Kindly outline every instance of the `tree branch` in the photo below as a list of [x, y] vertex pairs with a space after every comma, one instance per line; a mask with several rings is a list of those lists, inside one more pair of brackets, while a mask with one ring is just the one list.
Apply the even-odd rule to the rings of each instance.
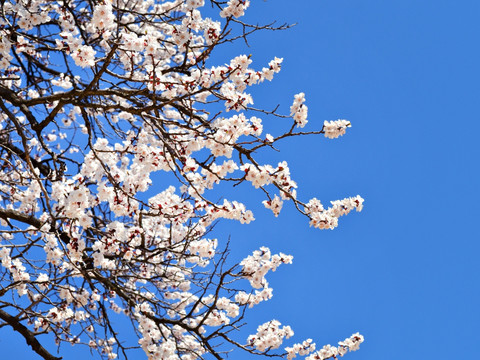
[[[8, 140], [0, 138], [0, 146], [9, 151], [15, 154], [25, 161], [27, 156], [25, 152], [21, 149], [17, 147], [10, 143], [9, 142]], [[30, 157], [30, 160], [34, 166], [34, 167], [38, 168], [40, 172], [43, 176], [48, 177], [52, 174], [52, 170], [47, 166], [43, 164], [35, 159]]]
[[63, 358], [54, 356], [47, 351], [40, 343], [35, 336], [35, 334], [26, 327], [15, 317], [0, 309], [0, 318], [13, 328], [14, 330], [18, 332], [24, 337], [27, 344], [39, 355], [46, 360], [60, 360]]
[[0, 209], [0, 218], [7, 220], [7, 219], [11, 219], [19, 221], [33, 226], [37, 228], [38, 229], [40, 229], [43, 225], [41, 221], [35, 217], [31, 215], [27, 215], [15, 210], [11, 209]]

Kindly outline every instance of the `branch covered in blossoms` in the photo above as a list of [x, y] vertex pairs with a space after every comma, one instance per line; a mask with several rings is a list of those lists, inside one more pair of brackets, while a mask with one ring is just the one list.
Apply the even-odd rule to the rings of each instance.
[[[265, 197], [262, 204], [277, 216], [288, 201], [317, 229], [334, 229], [340, 216], [362, 209], [363, 199], [359, 196], [333, 201], [326, 210], [318, 199], [302, 200], [287, 163], [268, 164], [257, 161], [259, 152], [267, 152], [288, 137], [321, 134], [332, 139], [343, 135], [351, 123], [345, 120], [326, 121], [320, 130], [298, 131], [306, 126], [308, 113], [304, 93], [294, 95], [289, 114], [255, 108], [248, 88], [272, 80], [281, 69], [283, 59], [275, 57], [263, 66], [253, 65], [252, 56], [238, 55], [226, 63], [218, 63], [215, 55], [222, 46], [248, 39], [253, 32], [287, 29], [288, 25], [251, 25], [241, 20], [250, 5], [248, 0], [211, 1], [197, 0], [150, 1], [138, 0], [20, 0], [2, 2], [0, 9], [0, 215], [0, 324], [20, 333], [35, 353], [48, 360], [60, 358], [50, 350], [49, 338], [61, 350], [61, 344], [84, 345], [102, 359], [137, 358], [141, 352], [148, 360], [191, 360], [211, 357], [222, 359], [232, 349], [256, 355], [291, 358], [300, 354], [310, 360], [335, 357], [357, 349], [364, 338], [357, 334], [333, 348], [328, 346], [314, 353], [315, 346], [310, 341], [288, 347], [286, 341], [294, 335], [292, 329], [274, 320], [259, 326], [256, 334], [237, 338], [248, 309], [270, 299], [274, 293], [265, 276], [293, 260], [291, 256], [262, 247], [236, 264], [229, 263], [227, 242], [217, 239], [213, 227], [221, 218], [249, 224], [255, 217], [248, 205], [230, 198], [231, 190], [218, 199], [219, 184], [258, 188]], [[272, 117], [281, 122], [274, 130], [275, 136], [263, 131]], [[117, 319], [130, 324], [119, 329]]]

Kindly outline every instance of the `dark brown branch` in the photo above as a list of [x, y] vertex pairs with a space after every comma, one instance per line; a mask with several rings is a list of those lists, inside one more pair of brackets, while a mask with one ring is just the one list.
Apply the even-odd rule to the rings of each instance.
[[0, 209], [0, 218], [7, 220], [7, 219], [11, 219], [19, 221], [33, 226], [37, 228], [38, 229], [40, 229], [43, 225], [41, 221], [35, 217], [31, 215], [27, 215], [12, 209]]
[[[23, 99], [19, 98], [15, 93], [15, 92], [7, 88], [0, 84], [0, 97], [6, 100], [16, 107], [17, 105], [24, 114], [33, 128], [39, 124], [35, 117], [25, 104]], [[3, 112], [7, 108], [2, 108]]]
[[[17, 155], [21, 159], [25, 161], [27, 156], [24, 151], [10, 143], [5, 139], [0, 138], [0, 146], [9, 151]], [[49, 167], [33, 158], [30, 158], [30, 160], [34, 166], [34, 167], [39, 169], [40, 172], [43, 176], [48, 177], [52, 174], [52, 170]]]
[[0, 318], [4, 321], [24, 337], [27, 344], [39, 355], [46, 360], [60, 360], [63, 358], [54, 356], [43, 347], [40, 343], [35, 336], [35, 334], [26, 327], [15, 317], [0, 309]]
[[[31, 215], [27, 215], [18, 211], [11, 209], [0, 209], [0, 218], [5, 220], [12, 219], [35, 227], [39, 230], [44, 224], [39, 219]], [[65, 232], [56, 230], [52, 224], [49, 231], [55, 232], [60, 240], [65, 244], [68, 244], [70, 241], [70, 236]]]

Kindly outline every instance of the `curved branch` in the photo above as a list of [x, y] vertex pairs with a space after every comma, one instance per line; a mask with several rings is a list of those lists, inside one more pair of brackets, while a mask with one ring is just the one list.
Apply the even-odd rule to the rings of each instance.
[[16, 220], [35, 227], [39, 229], [43, 226], [42, 222], [37, 218], [31, 215], [27, 215], [18, 211], [11, 209], [0, 209], [0, 218], [5, 219], [3, 220], [11, 219]]
[[[13, 153], [20, 157], [20, 159], [26, 161], [27, 155], [23, 150], [19, 148], [12, 144], [8, 141], [6, 139], [0, 138], [0, 147], [2, 147], [8, 151]], [[44, 164], [31, 157], [30, 156], [30, 160], [35, 168], [38, 168], [41, 174], [47, 178], [52, 175], [52, 171], [51, 168]]]
[[13, 328], [16, 331], [21, 334], [24, 338], [27, 344], [39, 355], [46, 360], [60, 360], [63, 358], [54, 356], [43, 347], [40, 343], [35, 336], [34, 332], [31, 331], [26, 327], [15, 317], [0, 309], [0, 318]]

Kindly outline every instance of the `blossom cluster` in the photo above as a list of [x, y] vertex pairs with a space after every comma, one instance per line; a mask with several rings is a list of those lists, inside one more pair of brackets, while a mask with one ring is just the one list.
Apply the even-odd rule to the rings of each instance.
[[279, 214], [281, 210], [283, 205], [283, 201], [276, 194], [272, 200], [265, 200], [262, 202], [266, 208], [271, 209], [275, 216], [277, 217]]
[[304, 356], [305, 356], [316, 350], [316, 344], [312, 342], [312, 339], [308, 339], [300, 343], [295, 344], [291, 347], [286, 347], [285, 349], [287, 352], [287, 360], [290, 360], [296, 357], [297, 355]]
[[113, 14], [113, 10], [112, 3], [106, 0], [103, 4], [101, 3], [95, 6], [92, 18], [90, 23], [96, 31], [109, 30], [113, 29], [115, 26], [115, 15]]
[[271, 270], [274, 271], [282, 264], [291, 264], [293, 257], [282, 253], [273, 255], [273, 257], [268, 247], [261, 247], [260, 250], [254, 251], [252, 255], [249, 256], [240, 262], [240, 265], [243, 266], [242, 272], [244, 273], [245, 278], [249, 280], [252, 287], [256, 289], [269, 286], [265, 279], [265, 275]]
[[15, 12], [19, 18], [17, 23], [20, 28], [24, 30], [31, 30], [35, 26], [37, 26], [46, 23], [51, 20], [48, 11], [45, 7], [43, 2], [38, 0], [29, 2], [19, 1], [14, 3], [12, 2], [6, 2], [4, 5], [4, 11], [8, 13], [9, 12]]
[[247, 342], [248, 345], [255, 348], [259, 351], [263, 352], [269, 349], [276, 349], [280, 347], [285, 339], [292, 337], [294, 333], [290, 326], [285, 326], [281, 327], [281, 323], [276, 320], [272, 320], [268, 322], [261, 325], [257, 328], [257, 333], [248, 337]]
[[338, 219], [339, 217], [347, 214], [354, 209], [359, 213], [363, 208], [364, 199], [357, 195], [357, 196], [334, 201], [331, 202], [332, 206], [326, 209], [323, 206], [319, 200], [315, 198], [311, 199], [305, 206], [305, 213], [310, 217], [310, 226], [321, 229], [333, 229], [338, 226]]
[[290, 108], [290, 114], [293, 118], [298, 127], [299, 127], [303, 128], [307, 123], [308, 107], [304, 104], [305, 100], [305, 95], [304, 93], [300, 93], [295, 95], [293, 104]]
[[220, 16], [225, 17], [233, 16], [237, 18], [243, 16], [245, 11], [249, 6], [251, 1], [247, 0], [229, 0], [226, 7], [220, 12]]
[[11, 43], [8, 38], [6, 33], [4, 31], [0, 38], [0, 69], [5, 69], [9, 67], [10, 63], [10, 62], [13, 58], [11, 54], [10, 55], [11, 47]]
[[343, 120], [339, 119], [340, 120], [330, 121], [325, 121], [324, 123], [323, 130], [325, 134], [325, 137], [332, 139], [337, 138], [340, 136], [344, 135], [346, 133], [346, 129], [347, 127], [351, 127], [351, 123], [347, 120]]
[[349, 351], [355, 351], [359, 349], [359, 345], [364, 341], [364, 337], [357, 332], [350, 337], [338, 343], [338, 347], [326, 345], [321, 349], [314, 353], [308, 356], [305, 360], [323, 360], [331, 358], [335, 358], [338, 356], [343, 356]]

